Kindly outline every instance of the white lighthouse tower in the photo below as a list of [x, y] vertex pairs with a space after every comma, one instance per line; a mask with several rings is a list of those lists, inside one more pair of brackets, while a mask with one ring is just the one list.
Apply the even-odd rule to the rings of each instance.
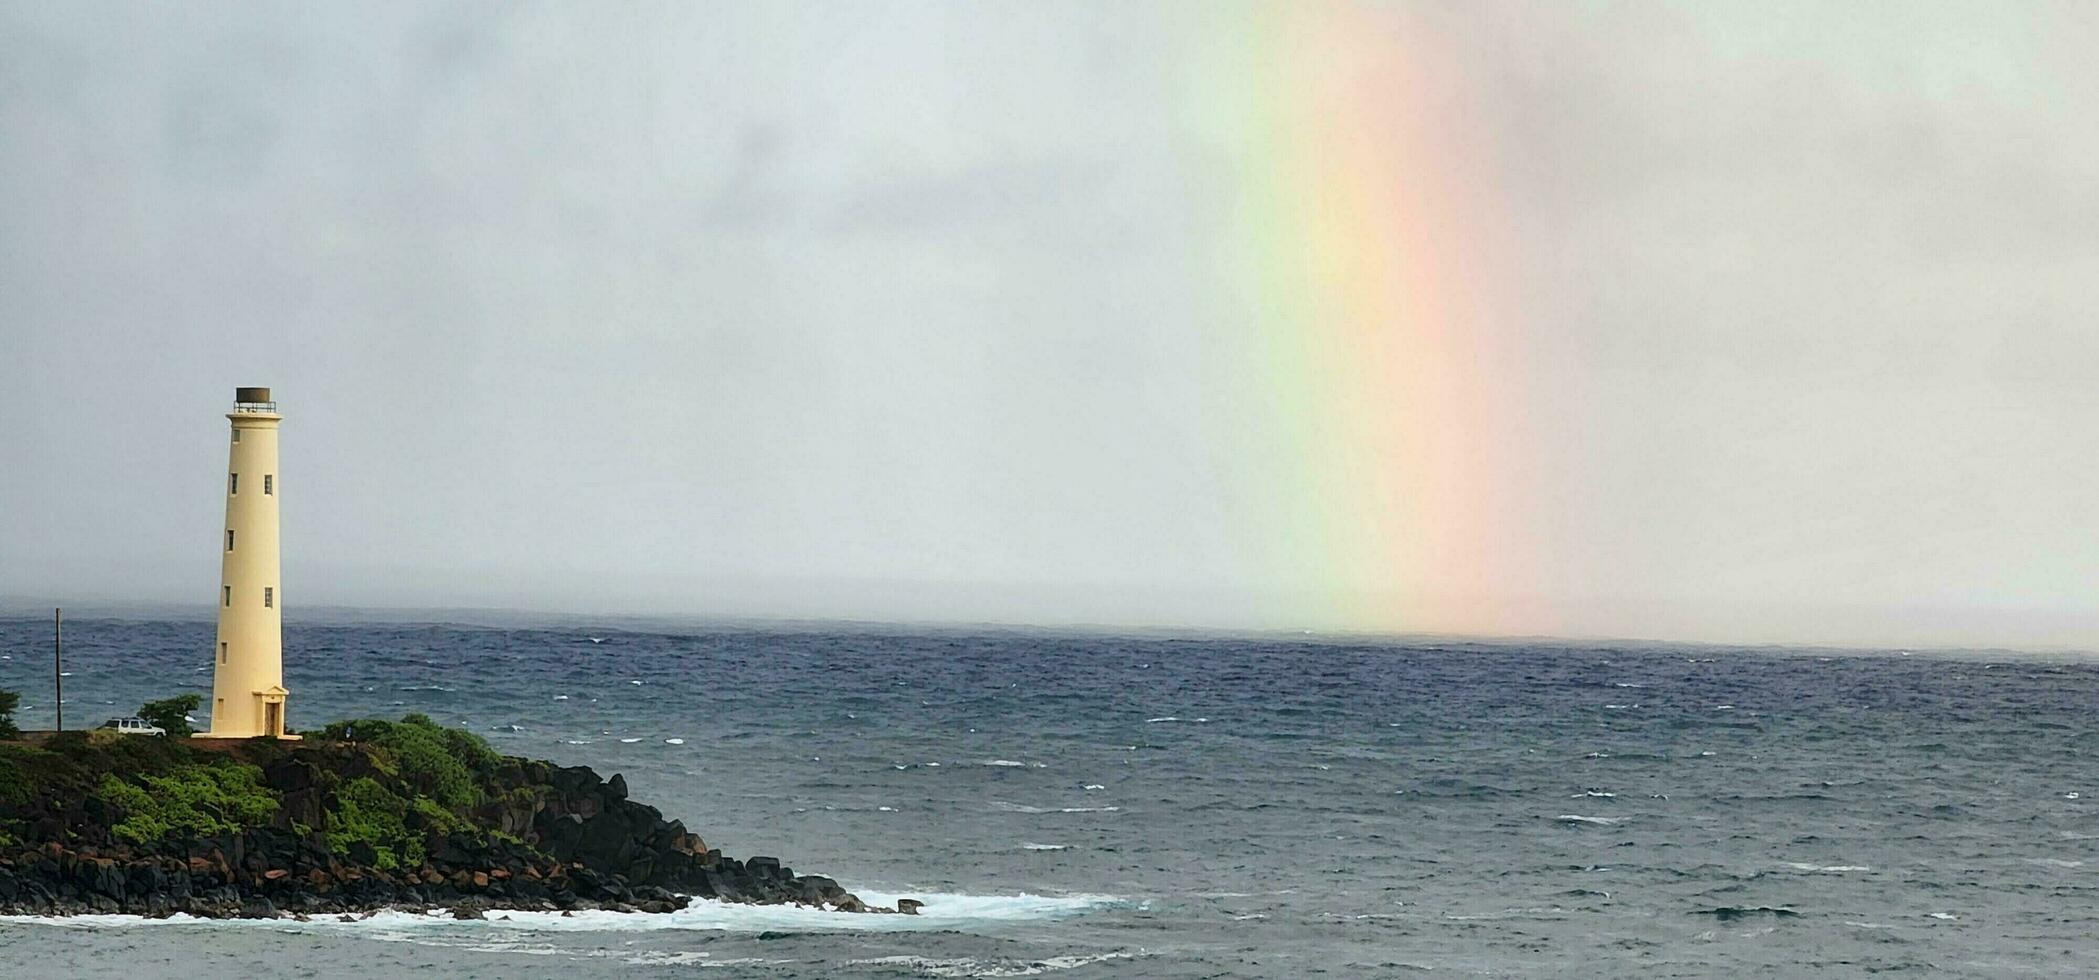
[[228, 414], [231, 430], [221, 580], [210, 731], [198, 736], [214, 738], [284, 737], [286, 689], [282, 684], [281, 593], [280, 587], [278, 434], [281, 417], [267, 387], [239, 387], [233, 412]]

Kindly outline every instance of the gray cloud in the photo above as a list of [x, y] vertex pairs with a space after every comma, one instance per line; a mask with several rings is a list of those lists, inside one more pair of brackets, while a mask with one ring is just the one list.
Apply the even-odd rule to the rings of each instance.
[[[1245, 228], [1264, 131], [1207, 105], [1231, 83], [1203, 52], [1240, 51], [1244, 7], [1204, 5], [210, 6], [12, 4], [0, 18], [0, 594], [207, 601], [214, 585], [222, 406], [233, 384], [274, 384], [286, 402], [287, 595], [311, 604], [506, 605], [578, 610], [1318, 627], [1320, 571], [1281, 559], [1302, 534], [1234, 474], [1302, 462], [1248, 459], [1281, 400], [1216, 353], [1260, 342], [1215, 244]], [[2095, 17], [2083, 4], [1862, 6], [1407, 5], [1394, 22], [1453, 66], [1427, 81], [1485, 137], [1519, 254], [1499, 288], [1520, 300], [1524, 400], [1522, 467], [1540, 538], [1494, 543], [1498, 619], [1391, 626], [1756, 639], [2099, 644], [2088, 584], [2099, 579], [2099, 399], [2099, 202]]]

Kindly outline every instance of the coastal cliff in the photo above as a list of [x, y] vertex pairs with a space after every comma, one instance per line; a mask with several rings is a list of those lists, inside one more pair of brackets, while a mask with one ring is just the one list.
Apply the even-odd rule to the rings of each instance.
[[471, 918], [488, 909], [674, 911], [695, 897], [747, 903], [808, 905], [852, 912], [895, 912], [867, 905], [826, 876], [796, 874], [773, 857], [727, 858], [657, 809], [631, 800], [623, 777], [602, 778], [590, 769], [499, 755], [477, 737], [412, 714], [398, 723], [373, 719], [335, 723], [298, 741], [173, 739], [75, 731], [0, 744], [0, 914], [129, 913], [150, 916], [265, 917], [440, 909]]

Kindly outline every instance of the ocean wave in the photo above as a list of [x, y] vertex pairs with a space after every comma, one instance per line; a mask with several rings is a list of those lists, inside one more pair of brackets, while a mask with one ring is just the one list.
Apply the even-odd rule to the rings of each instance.
[[377, 938], [428, 933], [455, 936], [463, 934], [696, 931], [727, 932], [852, 932], [985, 931], [1011, 924], [1060, 919], [1127, 904], [1122, 897], [1100, 894], [1046, 895], [979, 895], [917, 892], [893, 893], [858, 888], [850, 890], [872, 905], [893, 906], [898, 898], [914, 898], [926, 903], [918, 915], [858, 914], [787, 905], [744, 905], [697, 898], [684, 910], [659, 914], [585, 910], [562, 912], [489, 911], [485, 920], [460, 921], [444, 910], [428, 912], [385, 911], [348, 921], [323, 915], [304, 922], [291, 919], [208, 919], [179, 914], [160, 919], [132, 915], [0, 916], [1, 922], [85, 929], [132, 927], [211, 929], [265, 928], [269, 930], [370, 935]]
[[1122, 809], [1118, 806], [1095, 806], [1047, 808], [994, 800], [989, 805], [994, 809], [1008, 812], [1029, 814], [1066, 813], [1118, 812]]
[[848, 965], [907, 967], [914, 975], [930, 977], [972, 977], [997, 978], [1031, 976], [1116, 960], [1132, 958], [1141, 954], [1117, 951], [1103, 954], [1058, 956], [1037, 960], [997, 959], [987, 960], [971, 958], [937, 959], [908, 955], [896, 955], [848, 961]]
[[1723, 921], [1759, 915], [1766, 915], [1776, 918], [1799, 918], [1801, 913], [1788, 908], [1764, 906], [1723, 906], [1707, 909], [1694, 910], [1691, 914], [1713, 916]]
[[1563, 814], [1554, 817], [1553, 819], [1560, 822], [1605, 825], [1613, 825], [1621, 822], [1624, 818], [1597, 817], [1572, 814]]
[[[1462, 914], [1445, 913], [1443, 918], [1452, 921], [1491, 921], [1513, 919], [1529, 919], [1559, 917], [1571, 914], [1568, 910], [1559, 906], [1537, 906], [1509, 908], [1490, 913]], [[1357, 915], [1357, 919], [1370, 918], [1366, 915]]]
[[1869, 866], [1847, 865], [1818, 865], [1794, 862], [1786, 862], [1784, 866], [1803, 873], [1822, 874], [1836, 874], [1852, 872], [1865, 872], [1873, 870]]

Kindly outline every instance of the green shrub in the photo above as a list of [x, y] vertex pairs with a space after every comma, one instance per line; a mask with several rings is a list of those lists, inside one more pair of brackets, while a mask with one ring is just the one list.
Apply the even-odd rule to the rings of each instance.
[[20, 804], [28, 802], [34, 797], [35, 785], [17, 753], [0, 754], [0, 804]]
[[149, 723], [165, 729], [170, 737], [186, 737], [194, 733], [194, 729], [188, 724], [187, 715], [198, 708], [202, 702], [201, 696], [194, 693], [185, 693], [174, 697], [144, 703], [138, 711], [138, 716]]
[[152, 843], [173, 834], [205, 836], [234, 832], [263, 824], [278, 810], [278, 802], [261, 784], [261, 772], [257, 767], [229, 762], [216, 764], [185, 764], [165, 773], [139, 775], [137, 784], [106, 771], [95, 794], [124, 813], [125, 817], [111, 828], [113, 836], [135, 844]]
[[10, 690], [0, 690], [0, 739], [12, 739], [20, 737], [20, 731], [12, 716], [19, 703], [20, 693]]
[[411, 834], [403, 820], [408, 804], [371, 777], [360, 777], [344, 783], [336, 792], [336, 809], [330, 813], [330, 829], [326, 835], [330, 849], [340, 852], [355, 843], [369, 844], [377, 854], [375, 866], [382, 869], [421, 865], [424, 855], [420, 835]]
[[355, 719], [332, 722], [321, 729], [325, 736], [376, 747], [385, 753], [372, 756], [375, 767], [389, 776], [398, 776], [418, 795], [429, 796], [446, 808], [462, 808], [478, 802], [482, 795], [477, 776], [493, 769], [502, 757], [473, 733], [442, 727], [423, 714], [409, 714], [398, 723], [377, 719]]
[[442, 834], [460, 830], [471, 829], [471, 825], [463, 818], [453, 811], [446, 809], [427, 797], [418, 797], [409, 803], [410, 810], [426, 830]]

